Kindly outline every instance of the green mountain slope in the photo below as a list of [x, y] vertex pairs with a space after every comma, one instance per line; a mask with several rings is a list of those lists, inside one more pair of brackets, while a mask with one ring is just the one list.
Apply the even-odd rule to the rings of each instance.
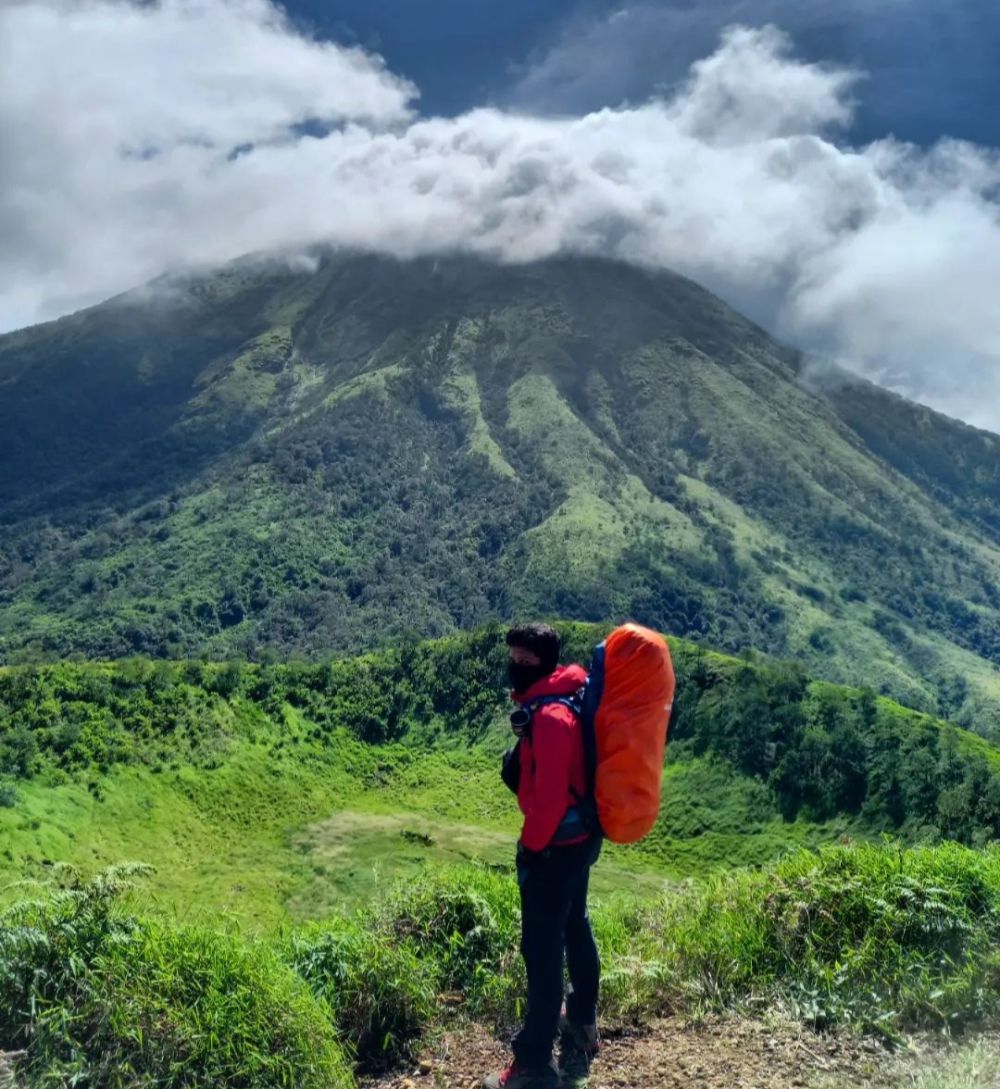
[[732, 650], [748, 645], [801, 660], [819, 676], [876, 689], [994, 736], [1000, 731], [1000, 610], [996, 439], [859, 383], [820, 390], [799, 378], [799, 358], [689, 280], [597, 260], [561, 260], [510, 268], [459, 258], [404, 263], [371, 257], [324, 256], [309, 268], [246, 260], [212, 277], [161, 283], [57, 322], [0, 338], [0, 656], [8, 663], [64, 656], [310, 654], [378, 645], [407, 634], [437, 635], [499, 617], [539, 613], [593, 619], [625, 615]]
[[[316, 665], [213, 665], [191, 662], [71, 663], [0, 671], [0, 816], [0, 902], [23, 895], [25, 882], [48, 881], [56, 863], [69, 862], [90, 873], [126, 859], [154, 864], [157, 899], [166, 911], [227, 911], [257, 923], [323, 915], [333, 907], [365, 901], [379, 883], [471, 857], [507, 867], [518, 824], [516, 804], [498, 779], [499, 754], [509, 741], [502, 676], [505, 650], [500, 628]], [[888, 834], [912, 841], [984, 843], [1000, 837], [1000, 753], [981, 738], [867, 693], [809, 680], [798, 665], [752, 663], [722, 656], [674, 638], [672, 646], [679, 682], [659, 823], [647, 839], [631, 847], [607, 847], [596, 890], [657, 893], [671, 879], [766, 862], [801, 846]], [[584, 659], [604, 631], [589, 625], [566, 625], [567, 658]]]

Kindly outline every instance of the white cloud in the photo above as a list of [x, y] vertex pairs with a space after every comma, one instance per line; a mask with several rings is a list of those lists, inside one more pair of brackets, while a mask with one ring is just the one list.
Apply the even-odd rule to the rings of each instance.
[[[734, 29], [667, 99], [570, 118], [543, 118], [486, 108], [452, 119], [411, 119], [406, 112], [414, 90], [364, 54], [304, 39], [262, 0], [164, 0], [157, 5], [28, 1], [0, 13], [0, 40], [18, 43], [0, 63], [0, 135], [4, 144], [0, 220], [0, 323], [8, 326], [57, 314], [183, 263], [214, 263], [248, 252], [324, 240], [404, 255], [460, 249], [518, 261], [564, 252], [606, 254], [689, 273], [777, 323], [801, 343], [811, 343], [905, 391], [980, 424], [1000, 429], [1000, 310], [990, 296], [1000, 277], [1000, 163], [996, 151], [947, 142], [929, 153], [887, 141], [859, 150], [837, 144], [832, 136], [850, 117], [853, 75], [796, 61], [779, 31]], [[293, 126], [313, 116], [341, 123], [323, 137], [296, 135]], [[56, 59], [74, 53], [68, 72]]]
[[[379, 57], [304, 37], [269, 0], [162, 0], [157, 4], [118, 0], [7, 0], [0, 8], [0, 274], [0, 328], [45, 317], [149, 275], [163, 262], [181, 259], [192, 232], [217, 230], [197, 210], [203, 198], [219, 208], [218, 195], [232, 190], [239, 206], [240, 171], [227, 158], [236, 148], [294, 139], [295, 128], [315, 119], [334, 124], [356, 119], [375, 126], [406, 121], [416, 88], [385, 70]], [[219, 224], [219, 253], [229, 253], [234, 240], [234, 224]], [[211, 242], [200, 238], [197, 247], [211, 254]]]
[[857, 77], [853, 73], [797, 63], [789, 59], [791, 42], [772, 25], [756, 30], [737, 28], [724, 33], [722, 49], [692, 65], [690, 77], [674, 96], [671, 114], [681, 130], [712, 144], [744, 144], [773, 137], [814, 132], [830, 125], [844, 125], [850, 120], [851, 110], [846, 95]]

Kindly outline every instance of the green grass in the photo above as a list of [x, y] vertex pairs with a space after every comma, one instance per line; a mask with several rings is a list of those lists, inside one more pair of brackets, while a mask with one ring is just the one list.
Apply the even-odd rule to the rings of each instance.
[[[932, 1027], [958, 1032], [1000, 1013], [1000, 854], [949, 846], [906, 850], [890, 846], [864, 845], [797, 853], [759, 872], [736, 871], [672, 890], [655, 903], [617, 900], [597, 908], [594, 924], [606, 967], [602, 1009], [609, 1025], [672, 1011], [743, 1009], [778, 1004], [812, 1026], [846, 1025], [890, 1035], [909, 1028]], [[470, 869], [435, 874], [392, 897], [373, 919], [390, 940], [416, 938], [419, 949], [436, 963], [446, 987], [461, 989], [471, 1010], [502, 1023], [513, 1019], [520, 986], [520, 968], [513, 950], [517, 927], [516, 890], [508, 877]]]
[[[443, 1026], [448, 994], [469, 1014], [505, 1031], [517, 1021], [524, 993], [523, 966], [517, 952], [519, 909], [514, 877], [481, 864], [434, 868], [416, 880], [406, 880], [356, 912], [340, 912], [301, 928], [281, 928], [266, 940], [232, 924], [151, 919], [147, 897], [122, 898], [121, 879], [114, 873], [8, 910], [0, 926], [0, 1047], [26, 1047], [29, 1086], [73, 1080], [117, 1087], [137, 1085], [346, 1086], [349, 1080], [338, 1042], [363, 1072], [411, 1062], [425, 1035]], [[921, 1028], [957, 1034], [1000, 1018], [1000, 851], [946, 846], [906, 850], [895, 846], [865, 845], [799, 852], [760, 872], [736, 871], [680, 886], [644, 903], [627, 894], [597, 905], [592, 916], [604, 966], [601, 1017], [607, 1028], [641, 1024], [663, 1015], [779, 1007], [816, 1029], [841, 1025], [893, 1038]], [[973, 1051], [943, 1075], [955, 1079], [983, 1062]]]
[[665, 771], [661, 817], [651, 833], [637, 844], [629, 847], [608, 846], [608, 857], [625, 865], [648, 865], [676, 877], [699, 877], [722, 870], [765, 864], [799, 848], [817, 846], [844, 838], [865, 837], [871, 834], [859, 821], [844, 817], [822, 822], [804, 820], [786, 821], [780, 816], [774, 796], [759, 780], [737, 774], [720, 761], [692, 757], [678, 744]]
[[86, 1084], [122, 1089], [138, 1086], [230, 1086], [234, 1089], [335, 1089], [351, 1085], [350, 1072], [335, 1034], [330, 1009], [267, 947], [218, 930], [157, 922], [138, 917], [117, 902], [121, 877], [114, 872], [41, 903], [23, 902], [0, 917], [0, 1044], [28, 1051], [23, 1069], [29, 1085]]
[[[316, 764], [291, 758], [275, 760], [264, 747], [239, 746], [220, 769], [124, 769], [100, 781], [100, 800], [81, 785], [22, 784], [15, 809], [0, 809], [0, 902], [47, 883], [53, 863], [67, 862], [92, 874], [125, 857], [152, 864], [157, 872], [148, 883], [159, 911], [199, 919], [219, 912], [248, 925], [269, 928], [286, 921], [304, 921], [368, 902], [402, 879], [412, 880], [443, 867], [478, 860], [508, 871], [519, 824], [515, 803], [497, 779], [495, 756], [480, 751], [416, 753], [401, 746], [373, 750], [344, 735]], [[709, 759], [685, 759], [667, 766], [661, 822], [647, 839], [629, 848], [609, 844], [594, 877], [594, 897], [604, 901], [625, 891], [649, 900], [682, 880], [742, 866], [761, 866], [801, 847], [833, 842], [846, 835], [864, 837], [865, 830], [846, 820], [821, 823], [783, 821], [763, 786]]]
[[[330, 756], [312, 766], [290, 759], [275, 761], [265, 748], [238, 746], [224, 766], [213, 770], [186, 767], [154, 773], [142, 768], [124, 769], [101, 780], [98, 798], [82, 784], [21, 784], [16, 807], [0, 810], [0, 902], [7, 902], [48, 883], [54, 863], [68, 863], [92, 874], [126, 857], [155, 866], [149, 887], [159, 911], [176, 917], [201, 918], [220, 912], [247, 925], [270, 927], [287, 920], [305, 920], [366, 902], [400, 879], [415, 879], [442, 866], [477, 860], [508, 869], [519, 825], [515, 803], [497, 778], [495, 757], [481, 752], [416, 754], [400, 747], [375, 752], [345, 736]], [[677, 879], [731, 863], [711, 834], [686, 843], [679, 839], [653, 849], [612, 848], [595, 876], [594, 893], [601, 899], [624, 889], [652, 898]], [[765, 861], [787, 850], [792, 840], [731, 834], [726, 842], [754, 861]], [[695, 806], [706, 781], [693, 765], [690, 781], [683, 772], [670, 774], [667, 805]]]
[[[28, 783], [19, 788], [17, 807], [0, 811], [4, 847], [0, 856], [0, 877], [7, 901], [18, 895], [20, 881], [45, 882], [53, 862], [68, 862], [93, 873], [124, 857], [151, 863], [158, 871], [150, 887], [164, 912], [199, 917], [218, 912], [259, 925], [271, 925], [293, 914], [298, 917], [364, 898], [377, 884], [376, 866], [389, 855], [381, 874], [388, 880], [407, 871], [409, 858], [416, 851], [424, 863], [448, 857], [445, 851], [410, 846], [398, 832], [386, 839], [379, 829], [384, 813], [399, 796], [391, 779], [382, 788], [366, 789], [369, 775], [382, 777], [393, 753], [374, 754], [345, 736], [331, 760], [276, 759], [264, 746], [238, 745], [220, 768], [124, 769], [101, 780], [98, 799], [84, 785]], [[330, 852], [330, 826], [346, 808], [345, 821], [357, 829], [358, 815], [366, 826], [360, 835], [348, 837], [345, 852]], [[443, 780], [456, 773], [444, 762], [429, 756], [422, 770], [431, 779], [440, 765]], [[425, 805], [433, 807], [437, 790], [431, 791]], [[404, 815], [399, 832], [408, 827]]]
[[[499, 756], [510, 737], [503, 715], [501, 639], [492, 629], [321, 666], [130, 662], [0, 670], [0, 755], [17, 776], [0, 781], [0, 900], [8, 902], [47, 880], [54, 863], [68, 862], [91, 874], [125, 858], [156, 866], [152, 888], [162, 911], [192, 917], [221, 912], [259, 928], [316, 917], [368, 898], [399, 879], [414, 879], [433, 868], [476, 859], [506, 868], [518, 827], [518, 810], [497, 776]], [[673, 882], [739, 866], [760, 866], [798, 848], [889, 833], [911, 841], [957, 838], [978, 844], [996, 835], [1000, 797], [1000, 757], [985, 740], [863, 693], [809, 680], [796, 666], [733, 660], [674, 639], [672, 645], [680, 682], [659, 822], [648, 838], [631, 848], [609, 847], [595, 878], [595, 895], [604, 899], [623, 887], [653, 897]], [[601, 628], [564, 625], [568, 655], [585, 658]]]
[[[442, 390], [446, 403], [465, 417], [469, 428], [468, 451], [485, 457], [493, 472], [504, 478], [513, 479], [517, 474], [506, 460], [483, 415], [480, 392], [475, 375], [459, 373], [451, 376], [443, 385]], [[460, 331], [456, 336], [456, 341], [460, 340]]]

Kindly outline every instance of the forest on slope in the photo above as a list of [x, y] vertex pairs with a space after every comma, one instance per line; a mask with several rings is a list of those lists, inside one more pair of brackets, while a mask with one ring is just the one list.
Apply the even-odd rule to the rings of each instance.
[[802, 662], [817, 677], [864, 686], [996, 738], [1000, 726], [999, 440], [839, 374], [822, 377], [702, 288], [680, 277], [584, 258], [502, 267], [460, 257], [408, 262], [320, 253], [311, 268], [249, 258], [213, 275], [161, 282], [59, 321], [0, 339], [0, 663], [119, 657], [314, 658], [473, 627], [493, 619], [539, 614], [589, 620], [627, 616], [735, 653], [747, 646]]
[[[90, 870], [129, 858], [157, 864], [163, 902], [235, 907], [252, 919], [304, 915], [372, 891], [371, 866], [378, 855], [391, 872], [418, 872], [424, 864], [474, 857], [507, 864], [517, 811], [498, 778], [498, 756], [510, 737], [504, 714], [504, 645], [499, 628], [317, 664], [215, 664], [135, 660], [114, 664], [68, 663], [0, 669], [0, 763], [8, 772], [0, 787], [1, 872], [9, 882], [44, 879], [53, 865], [67, 861]], [[679, 680], [660, 821], [651, 836], [635, 847], [609, 849], [610, 886], [621, 882], [621, 870], [672, 877], [767, 861], [801, 845], [890, 834], [915, 843], [954, 840], [978, 846], [1000, 837], [1000, 754], [977, 736], [863, 691], [811, 680], [798, 664], [728, 658], [680, 640], [671, 640]], [[563, 624], [568, 657], [585, 660], [604, 629], [589, 625]]]

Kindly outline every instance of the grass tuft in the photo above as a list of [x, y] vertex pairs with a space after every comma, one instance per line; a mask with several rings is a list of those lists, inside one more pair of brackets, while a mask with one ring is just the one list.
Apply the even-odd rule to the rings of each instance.
[[28, 1052], [23, 1067], [30, 1084], [86, 1084], [118, 1089], [140, 1086], [193, 1087], [226, 1085], [232, 1089], [334, 1089], [351, 1085], [350, 1072], [334, 1034], [328, 1009], [266, 946], [202, 927], [171, 925], [138, 917], [121, 900], [129, 881], [141, 868], [117, 868], [86, 884], [77, 883], [45, 901], [28, 901], [8, 910], [0, 920], [0, 1046]]
[[282, 954], [287, 963], [332, 1010], [333, 1016], [354, 1060], [364, 1072], [376, 1072], [414, 1057], [414, 1047], [437, 1012], [437, 994], [432, 963], [420, 956], [413, 942], [387, 943], [381, 934], [354, 920], [336, 920], [325, 926], [313, 925], [288, 936]]

